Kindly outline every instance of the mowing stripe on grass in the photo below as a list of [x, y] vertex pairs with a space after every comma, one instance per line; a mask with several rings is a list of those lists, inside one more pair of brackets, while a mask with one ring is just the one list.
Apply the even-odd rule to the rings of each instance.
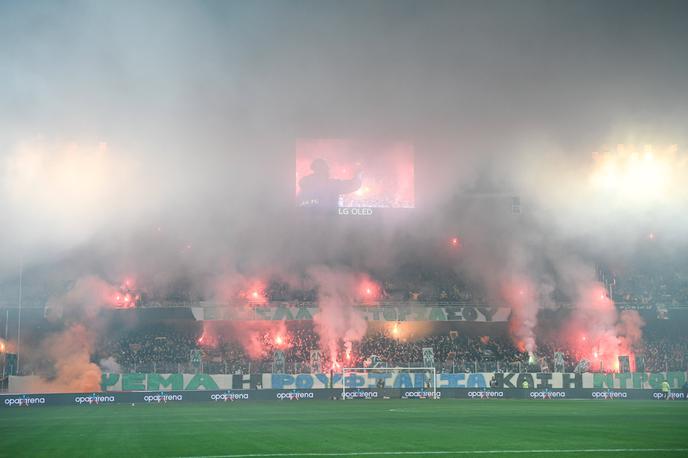
[[214, 455], [188, 456], [177, 458], [256, 458], [271, 457], [326, 456], [371, 456], [406, 455], [410, 456], [417, 455], [453, 455], [484, 454], [524, 454], [571, 453], [616, 453], [639, 452], [665, 452], [669, 453], [688, 452], [688, 448], [617, 448], [615, 449], [542, 449], [520, 450], [469, 450], [447, 451], [391, 451], [369, 452], [330, 452], [282, 453], [264, 453], [242, 454]]

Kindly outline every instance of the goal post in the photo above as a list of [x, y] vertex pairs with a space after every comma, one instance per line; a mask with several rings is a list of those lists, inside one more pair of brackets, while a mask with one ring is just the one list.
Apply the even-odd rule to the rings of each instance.
[[[384, 388], [401, 388], [397, 386], [387, 386], [387, 383], [392, 382], [403, 374], [407, 374], [411, 377], [406, 378], [407, 383], [410, 379], [412, 386], [405, 386], [400, 389], [409, 389], [418, 392], [427, 393], [431, 399], [438, 399], [437, 392], [437, 380], [435, 367], [391, 367], [387, 368], [357, 367], [342, 368], [342, 400], [347, 400], [347, 392], [353, 392], [359, 388], [374, 389], [377, 387], [370, 385], [378, 380], [385, 380], [385, 384]], [[347, 380], [350, 380], [352, 375], [358, 375], [365, 376], [367, 382], [364, 386], [358, 387], [347, 386]], [[391, 378], [375, 376], [371, 377], [370, 374], [383, 374], [386, 373], [391, 374]]]

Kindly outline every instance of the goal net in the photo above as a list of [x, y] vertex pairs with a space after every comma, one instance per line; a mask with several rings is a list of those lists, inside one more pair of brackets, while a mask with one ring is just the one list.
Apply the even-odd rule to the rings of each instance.
[[361, 390], [390, 389], [400, 390], [400, 397], [408, 397], [434, 399], [438, 399], [436, 369], [432, 367], [401, 367], [379, 368], [366, 367], [358, 368], [342, 368], [342, 400], [355, 399], [366, 396], [358, 396]]

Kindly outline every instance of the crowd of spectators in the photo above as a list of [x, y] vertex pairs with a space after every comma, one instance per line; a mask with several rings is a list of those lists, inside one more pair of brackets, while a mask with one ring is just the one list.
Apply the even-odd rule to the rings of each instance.
[[[379, 286], [371, 296], [367, 296], [359, 291], [353, 291], [352, 293], [360, 302], [379, 301], [443, 302], [461, 304], [482, 305], [487, 304], [487, 299], [478, 287], [461, 282], [457, 276], [445, 275], [436, 272], [431, 275], [419, 275], [401, 280], [397, 279], [383, 279], [378, 282]], [[261, 294], [261, 300], [276, 302], [313, 302], [317, 300], [318, 292], [315, 288], [308, 289], [294, 288], [284, 283], [272, 280]]]
[[[379, 286], [374, 295], [367, 297], [359, 291], [352, 291], [352, 295], [360, 302], [391, 302], [446, 303], [472, 305], [490, 305], [490, 300], [486, 292], [480, 285], [468, 282], [455, 272], [442, 269], [417, 270], [412, 274], [402, 274], [384, 277], [373, 277]], [[688, 274], [682, 270], [657, 273], [628, 273], [622, 276], [600, 275], [599, 281], [603, 282], [611, 293], [614, 301], [620, 304], [643, 307], [662, 306], [674, 307], [681, 306], [688, 306]], [[260, 294], [260, 302], [316, 302], [318, 295], [317, 288], [298, 288], [277, 280], [271, 280]], [[182, 299], [184, 303], [204, 300], [204, 297], [187, 297], [180, 292], [173, 297], [161, 298], [149, 297], [151, 304], [165, 303], [165, 299]], [[551, 300], [560, 305], [567, 305], [572, 300], [558, 290], [554, 290]], [[256, 299], [242, 291], [237, 298]]]
[[646, 371], [650, 372], [667, 371], [680, 371], [685, 370], [688, 366], [688, 336], [681, 336], [673, 338], [664, 337], [656, 339], [648, 340], [643, 344], [643, 353]]
[[[487, 305], [491, 302], [482, 286], [468, 280], [448, 266], [427, 265], [421, 266], [413, 265], [399, 267], [392, 272], [371, 273], [371, 278], [379, 287], [373, 297], [360, 296], [360, 291], [352, 291], [359, 301], [397, 301], [425, 303], [435, 303], [440, 302], [476, 305]], [[671, 307], [688, 306], [688, 266], [680, 265], [654, 266], [650, 268], [631, 270], [621, 273], [614, 273], [610, 269], [598, 268], [598, 280], [606, 285], [616, 303], [643, 307], [662, 306]], [[203, 289], [189, 278], [175, 278], [167, 283], [158, 285], [141, 285], [141, 300], [137, 301], [140, 306], [181, 305], [195, 304], [209, 299]], [[22, 298], [24, 307], [42, 307], [52, 298], [67, 293], [74, 285], [74, 281], [45, 279], [40, 273], [32, 272], [23, 282]], [[315, 286], [296, 286], [276, 278], [268, 279], [262, 290], [258, 292], [260, 302], [315, 302], [319, 294]], [[0, 283], [0, 305], [16, 306], [18, 282], [14, 279]], [[556, 289], [551, 301], [561, 305], [572, 301]], [[253, 292], [240, 291], [237, 297], [254, 301]]]
[[680, 272], [672, 272], [664, 274], [632, 274], [612, 279], [607, 285], [611, 289], [614, 301], [621, 304], [629, 304], [643, 306], [688, 306], [688, 276]]
[[167, 368], [175, 369], [179, 365], [189, 364], [191, 350], [197, 349], [197, 327], [183, 327], [185, 326], [171, 328], [163, 326], [147, 326], [143, 328], [128, 332], [117, 333], [102, 339], [99, 343], [95, 358], [98, 361], [102, 359], [112, 358], [123, 368], [132, 369], [163, 370]]
[[[301, 325], [289, 329], [280, 343], [268, 332], [260, 336], [258, 342], [253, 342], [252, 356], [241, 343], [230, 338], [216, 337], [211, 343], [199, 341], [199, 328], [160, 328], [123, 334], [103, 341], [98, 353], [101, 358], [112, 357], [126, 371], [146, 371], [169, 372], [201, 370], [212, 373], [237, 373], [281, 371], [297, 373], [312, 372], [311, 351], [320, 349], [319, 339], [314, 327]], [[423, 366], [423, 348], [433, 348], [436, 369], [447, 372], [465, 372], [496, 371], [501, 372], [542, 371], [551, 372], [555, 370], [554, 353], [561, 350], [564, 358], [564, 371], [573, 372], [580, 359], [572, 352], [552, 344], [540, 342], [535, 360], [518, 349], [506, 335], [468, 337], [455, 332], [400, 338], [387, 328], [368, 333], [360, 342], [355, 342], [348, 353], [342, 342], [339, 346], [338, 364], [355, 367], [379, 364], [389, 367]], [[644, 357], [645, 371], [687, 370], [688, 338], [680, 337], [670, 339], [665, 337], [646, 341], [636, 354]], [[321, 351], [320, 370], [326, 371], [332, 368], [331, 356]], [[191, 367], [190, 356], [193, 350], [200, 350], [202, 367]], [[274, 366], [275, 351], [284, 353], [284, 368]], [[260, 354], [255, 354], [256, 345], [261, 349]]]

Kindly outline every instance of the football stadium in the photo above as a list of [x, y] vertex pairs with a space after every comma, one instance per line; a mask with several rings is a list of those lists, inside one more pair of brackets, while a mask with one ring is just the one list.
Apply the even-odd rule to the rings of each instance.
[[688, 457], [688, 58], [688, 3], [680, 0], [349, 0], [123, 0], [4, 0], [0, 8], [0, 457], [448, 457], [455, 456]]

